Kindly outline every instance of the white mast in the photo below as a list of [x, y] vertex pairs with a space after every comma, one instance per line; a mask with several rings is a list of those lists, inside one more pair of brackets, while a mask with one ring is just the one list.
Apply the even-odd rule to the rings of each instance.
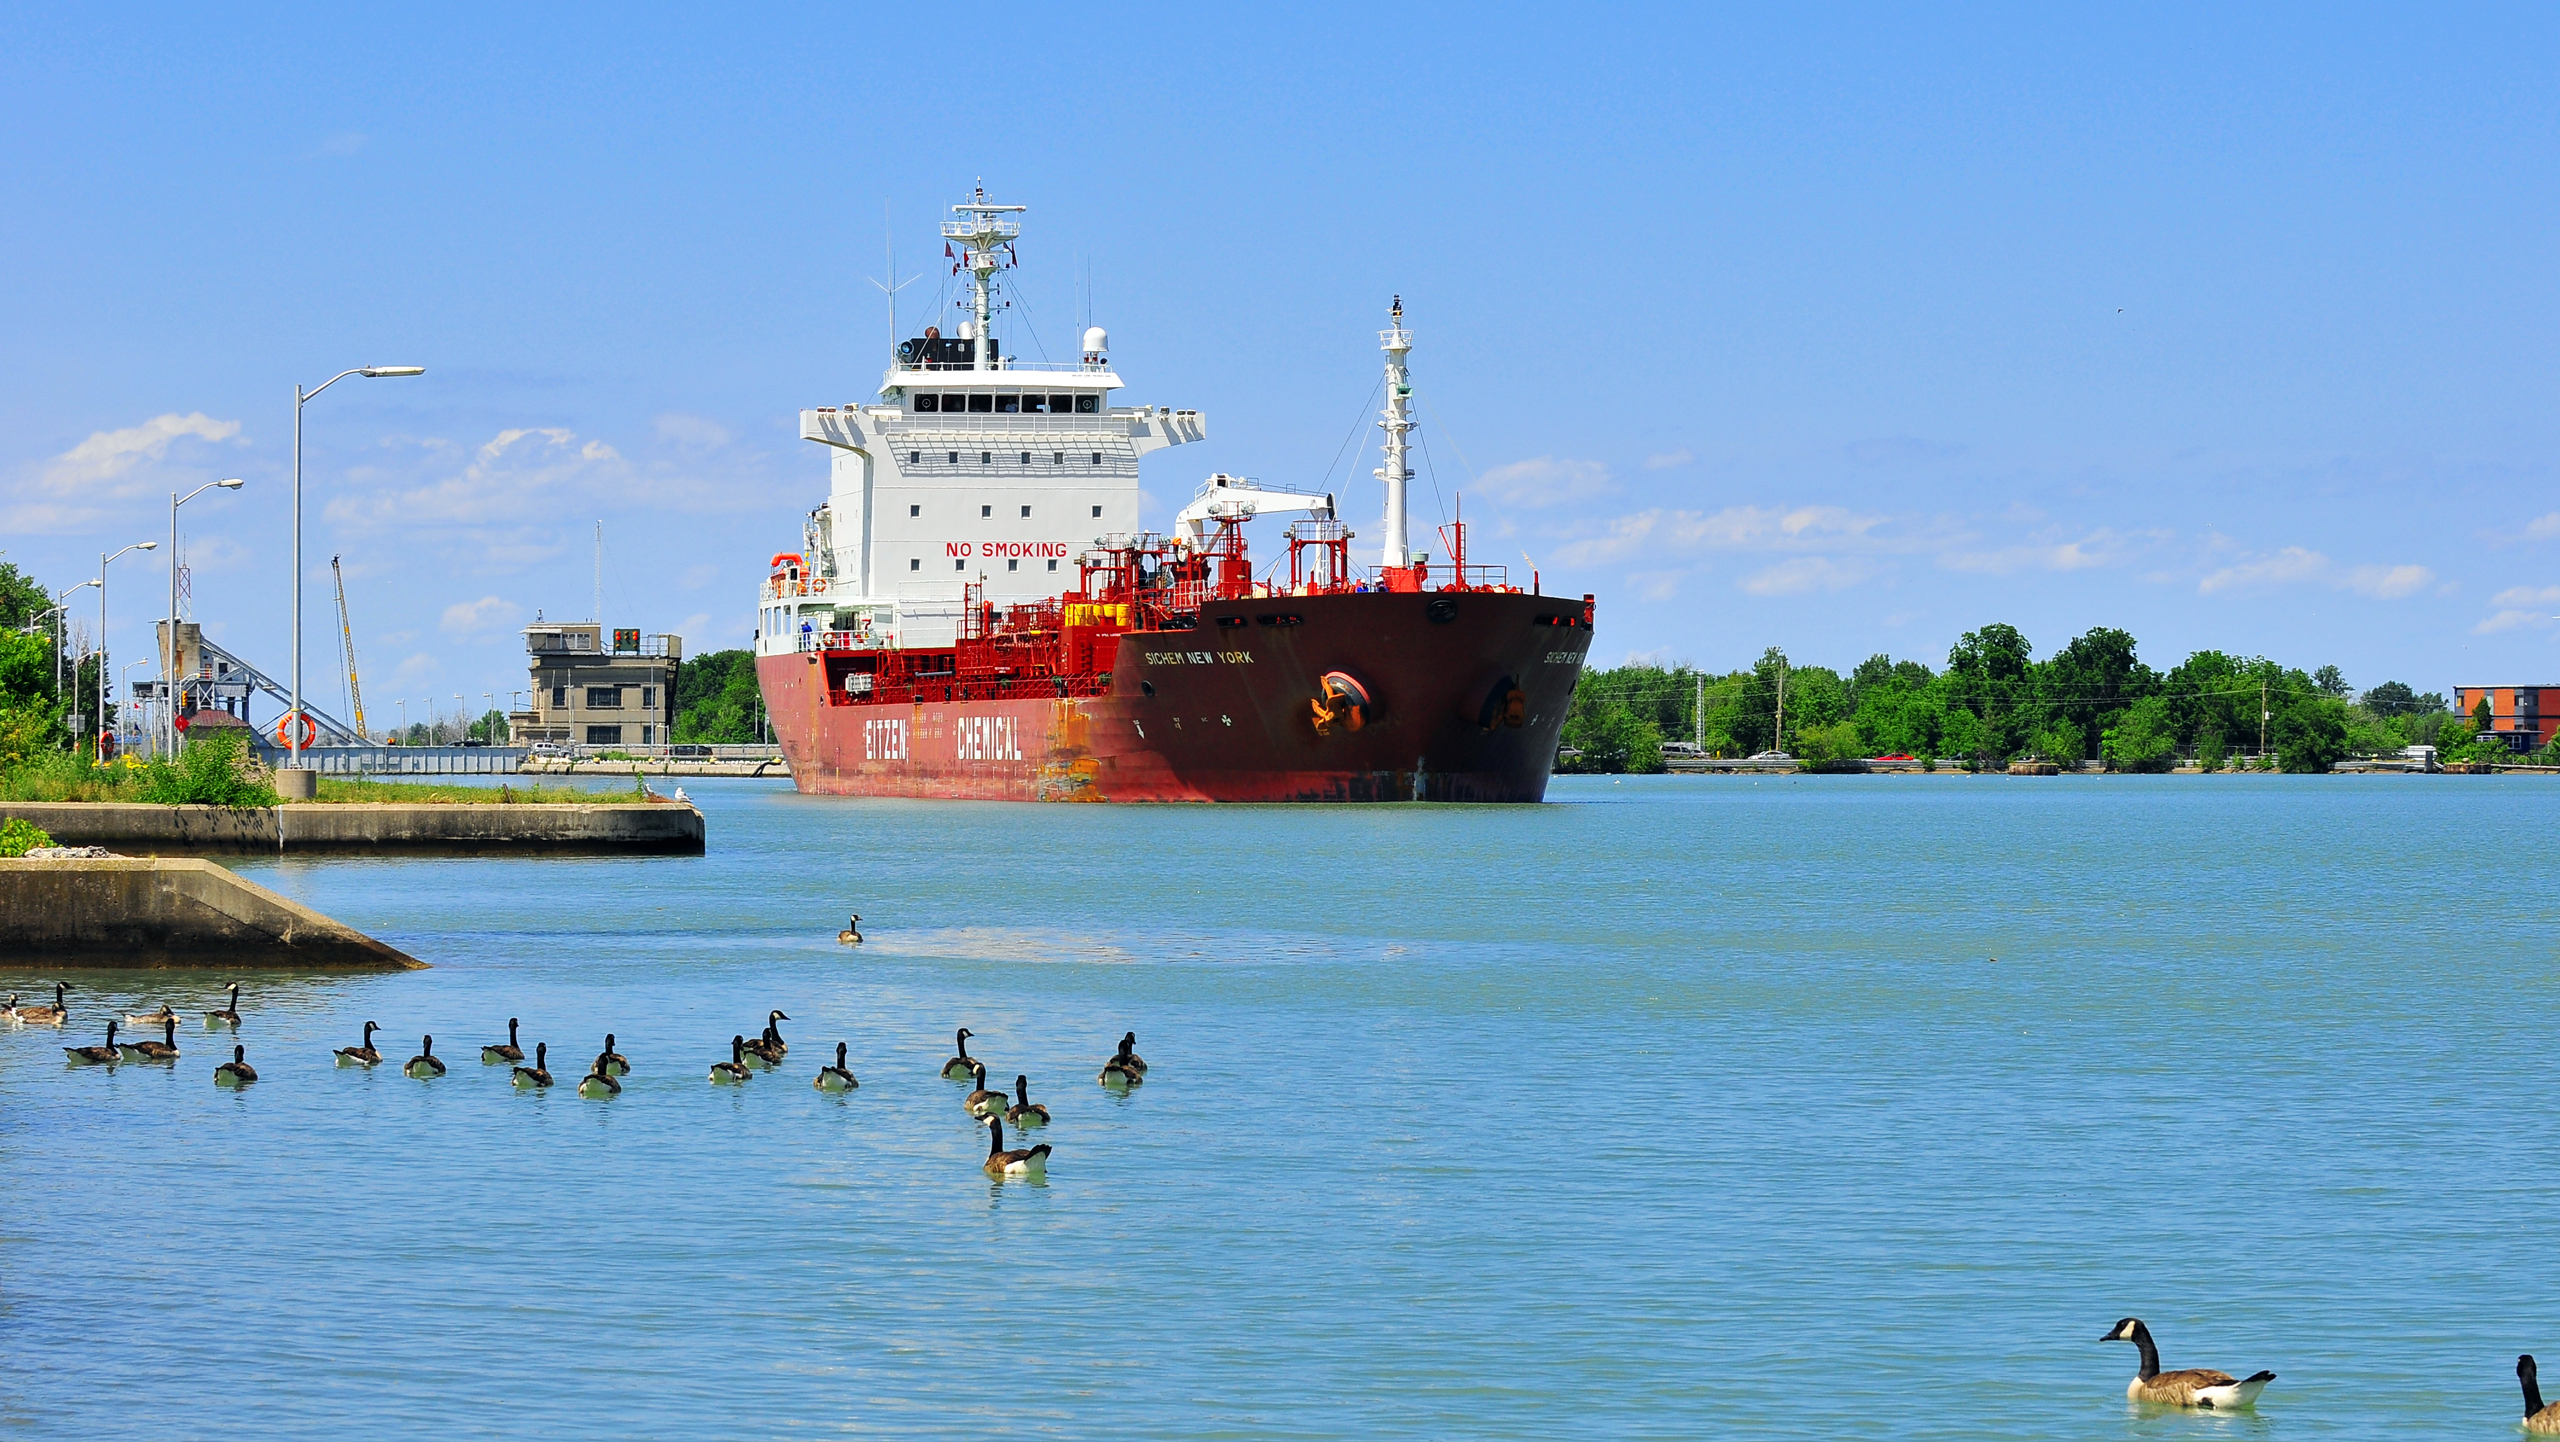
[[1411, 394], [1406, 362], [1411, 346], [1410, 334], [1403, 326], [1400, 294], [1391, 307], [1392, 328], [1379, 332], [1386, 355], [1384, 383], [1387, 401], [1381, 426], [1385, 433], [1383, 465], [1373, 473], [1386, 483], [1385, 535], [1382, 564], [1397, 569], [1409, 565], [1406, 491], [1411, 472], [1407, 464], [1406, 434], [1411, 428], [1406, 406]]
[[1020, 223], [1001, 217], [1028, 209], [1023, 206], [985, 203], [982, 184], [976, 188], [973, 201], [951, 207], [962, 219], [944, 223], [942, 229], [946, 239], [963, 242], [962, 266], [973, 274], [975, 321], [973, 336], [974, 371], [994, 370], [989, 332], [991, 276], [1007, 262], [999, 249], [1019, 235]]

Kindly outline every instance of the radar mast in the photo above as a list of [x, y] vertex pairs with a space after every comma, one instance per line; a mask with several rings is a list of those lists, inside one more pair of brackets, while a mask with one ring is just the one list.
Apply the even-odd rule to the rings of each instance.
[[1385, 533], [1382, 564], [1390, 569], [1407, 567], [1411, 562], [1408, 544], [1407, 483], [1412, 474], [1407, 463], [1406, 433], [1412, 428], [1407, 408], [1411, 394], [1406, 359], [1411, 348], [1410, 334], [1403, 326], [1400, 294], [1391, 305], [1391, 328], [1379, 332], [1386, 356], [1384, 384], [1387, 405], [1380, 426], [1385, 433], [1383, 465], [1374, 472], [1386, 485]]
[[986, 203], [982, 184], [975, 189], [973, 200], [951, 207], [960, 218], [941, 225], [946, 240], [960, 243], [964, 248], [958, 263], [973, 275], [975, 320], [972, 338], [973, 369], [981, 372], [995, 369], [989, 337], [991, 283], [993, 274], [1008, 263], [1010, 243], [1020, 234], [1020, 222], [1004, 217], [1026, 211], [1027, 206]]

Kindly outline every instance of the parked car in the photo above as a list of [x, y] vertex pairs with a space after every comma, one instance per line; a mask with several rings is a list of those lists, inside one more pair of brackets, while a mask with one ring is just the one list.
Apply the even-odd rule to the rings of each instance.
[[710, 745], [694, 744], [680, 744], [669, 747], [669, 754], [672, 758], [687, 759], [710, 759], [713, 754], [713, 749]]
[[1755, 754], [1747, 759], [1757, 761], [1791, 761], [1795, 759], [1791, 754], [1778, 750], [1767, 750]]
[[1871, 758], [1880, 761], [1914, 761], [1918, 758], [1911, 753], [1892, 753]]

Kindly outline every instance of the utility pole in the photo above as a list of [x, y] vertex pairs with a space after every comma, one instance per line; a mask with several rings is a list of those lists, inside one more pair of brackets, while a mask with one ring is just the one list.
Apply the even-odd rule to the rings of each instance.
[[1704, 688], [1703, 673], [1699, 672], [1694, 679], [1696, 686], [1693, 713], [1694, 744], [1703, 752], [1704, 731], [1703, 726], [1703, 710]]
[[2261, 724], [2259, 754], [2260, 764], [2264, 764], [2267, 748], [2267, 728], [2271, 715], [2268, 705], [2268, 683], [2262, 676], [2261, 693]]
[[1777, 684], [1777, 701], [1775, 726], [1771, 750], [1784, 751], [1783, 731], [1784, 691], [1787, 673], [1786, 663], [1782, 658]]

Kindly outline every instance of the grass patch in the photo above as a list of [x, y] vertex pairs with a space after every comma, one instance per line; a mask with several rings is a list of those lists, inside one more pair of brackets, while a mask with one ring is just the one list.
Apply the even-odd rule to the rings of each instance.
[[116, 761], [94, 766], [85, 754], [49, 752], [31, 756], [0, 775], [0, 800], [32, 802], [139, 802], [152, 779], [147, 768], [138, 762]]
[[497, 787], [407, 782], [389, 782], [365, 778], [321, 777], [317, 783], [317, 802], [336, 804], [480, 804], [591, 805], [626, 800], [619, 792], [605, 793], [577, 786], [507, 783]]

